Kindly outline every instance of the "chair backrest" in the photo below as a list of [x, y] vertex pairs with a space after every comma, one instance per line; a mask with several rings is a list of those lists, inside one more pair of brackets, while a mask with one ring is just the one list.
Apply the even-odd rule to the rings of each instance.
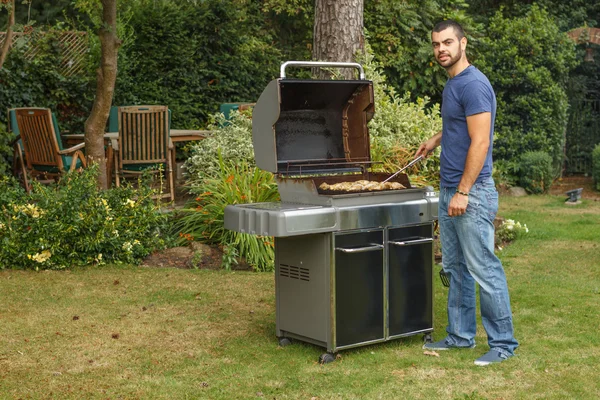
[[13, 131], [17, 128], [23, 143], [23, 147], [28, 168], [36, 169], [36, 166], [56, 167], [60, 170], [64, 170], [64, 160], [58, 153], [62, 146], [59, 135], [54, 126], [56, 121], [49, 109], [45, 108], [19, 108], [14, 110], [16, 122], [13, 127]]
[[[8, 131], [12, 132], [16, 136], [21, 135], [18, 127], [16, 114], [16, 110], [24, 109], [28, 110], [32, 108], [16, 108], [8, 109]], [[58, 145], [60, 150], [64, 150], [57, 118], [56, 117], [55, 113], [52, 113], [52, 120], [57, 140]]]
[[8, 131], [12, 132], [15, 136], [21, 135], [20, 134], [17, 123], [16, 115], [15, 111], [17, 110], [14, 108], [12, 109], [8, 109]]
[[128, 106], [118, 108], [119, 146], [118, 161], [121, 168], [128, 165], [133, 166], [138, 165], [149, 164], [166, 163], [168, 159], [169, 143], [169, 129], [168, 106]]
[[[118, 119], [118, 112], [119, 106], [111, 106], [107, 123], [108, 124], [107, 131], [108, 132], [118, 132], [119, 128]], [[169, 128], [171, 125], [171, 117], [172, 113], [170, 109], [168, 110], [169, 120]]]

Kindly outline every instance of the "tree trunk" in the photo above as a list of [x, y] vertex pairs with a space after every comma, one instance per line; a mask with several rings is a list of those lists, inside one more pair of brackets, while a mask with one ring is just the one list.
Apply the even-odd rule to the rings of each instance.
[[[316, 0], [313, 47], [313, 59], [317, 61], [324, 61], [353, 62], [358, 51], [364, 51], [364, 24], [363, 20], [364, 0]], [[346, 79], [356, 79], [355, 70], [345, 69], [340, 71]], [[319, 78], [329, 78], [332, 74], [322, 69], [318, 73]]]
[[97, 72], [97, 83], [96, 94], [90, 115], [85, 123], [85, 145], [88, 164], [94, 163], [99, 164], [98, 186], [104, 189], [108, 188], [109, 177], [107, 176], [104, 137], [103, 137], [112, 102], [117, 73], [117, 61], [118, 49], [121, 43], [116, 34], [116, 27], [117, 15], [116, 0], [102, 0], [103, 25], [100, 29], [99, 36], [101, 44], [101, 65]]
[[5, 39], [1, 52], [0, 57], [0, 69], [1, 69], [5, 61], [9, 51], [12, 43], [13, 27], [15, 23], [15, 0], [12, 0], [10, 8]]

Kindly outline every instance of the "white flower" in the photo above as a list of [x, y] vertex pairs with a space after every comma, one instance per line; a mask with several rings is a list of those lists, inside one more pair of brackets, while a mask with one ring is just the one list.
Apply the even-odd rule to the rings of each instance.
[[133, 246], [130, 242], [124, 242], [122, 246], [122, 249], [126, 251], [126, 252], [130, 252], [132, 250]]
[[112, 233], [113, 236], [115, 237], [119, 237], [119, 232], [117, 230], [113, 230]]

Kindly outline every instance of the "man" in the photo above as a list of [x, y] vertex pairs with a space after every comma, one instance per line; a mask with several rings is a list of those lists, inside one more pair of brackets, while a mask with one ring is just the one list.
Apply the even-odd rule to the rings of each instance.
[[450, 78], [444, 87], [441, 114], [443, 123], [442, 130], [419, 147], [415, 156], [428, 154], [441, 143], [439, 220], [444, 272], [449, 275], [448, 316], [447, 337], [437, 342], [424, 344], [424, 348], [430, 350], [443, 350], [475, 347], [476, 313], [475, 282], [479, 284], [482, 321], [488, 337], [489, 351], [474, 362], [480, 366], [498, 363], [514, 355], [518, 343], [514, 337], [512, 316], [506, 278], [501, 263], [494, 253], [494, 221], [498, 207], [498, 196], [492, 176], [492, 155], [493, 129], [496, 112], [495, 94], [486, 76], [468, 62], [466, 54], [467, 39], [461, 26], [453, 20], [439, 22], [434, 28], [431, 35], [435, 59], [447, 72]]

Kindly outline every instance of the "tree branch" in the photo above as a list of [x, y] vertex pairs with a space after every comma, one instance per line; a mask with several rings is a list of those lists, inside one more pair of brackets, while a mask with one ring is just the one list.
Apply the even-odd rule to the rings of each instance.
[[2, 51], [0, 55], [0, 69], [1, 69], [5, 61], [12, 44], [13, 28], [15, 21], [15, 0], [11, 0], [11, 7], [10, 14], [8, 20], [5, 40], [2, 47]]

